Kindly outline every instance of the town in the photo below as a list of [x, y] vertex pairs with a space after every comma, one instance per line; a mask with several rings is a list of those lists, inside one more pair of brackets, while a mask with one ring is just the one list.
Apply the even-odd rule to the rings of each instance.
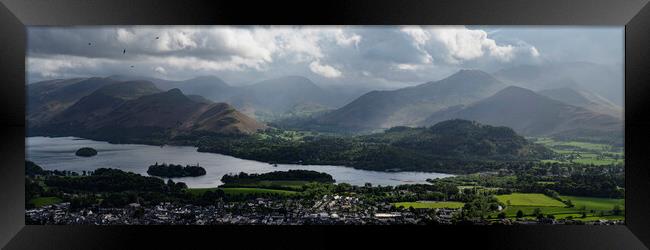
[[[75, 224], [98, 225], [401, 225], [421, 225], [452, 224], [455, 216], [463, 209], [438, 208], [434, 209], [401, 209], [386, 203], [378, 206], [365, 204], [356, 197], [332, 195], [326, 195], [313, 202], [301, 199], [276, 200], [259, 198], [243, 202], [220, 202], [216, 205], [202, 206], [187, 204], [174, 204], [167, 202], [151, 207], [144, 207], [137, 203], [132, 203], [123, 208], [104, 208], [96, 207], [86, 208], [73, 212], [70, 208], [70, 203], [59, 203], [25, 211], [28, 224], [51, 224], [62, 225]], [[588, 222], [583, 222], [579, 220], [558, 220], [546, 218], [534, 219], [517, 218], [519, 219], [501, 219], [489, 221], [477, 221], [473, 223], [478, 225], [501, 224], [509, 225], [514, 224], [571, 224], [616, 225], [624, 222], [613, 220], [600, 220]]]

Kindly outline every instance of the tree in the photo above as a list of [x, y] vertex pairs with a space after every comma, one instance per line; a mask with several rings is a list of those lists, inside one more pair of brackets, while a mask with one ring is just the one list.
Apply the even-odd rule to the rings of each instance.
[[533, 212], [533, 215], [539, 217], [539, 215], [542, 215], [542, 212], [540, 208], [535, 208]]
[[574, 206], [574, 205], [571, 200], [567, 200], [565, 203], [567, 208], [575, 207]]
[[520, 210], [518, 210], [516, 214], [517, 219], [518, 218], [522, 218], [524, 215], [522, 211]]
[[506, 217], [506, 213], [504, 212], [500, 212], [497, 216], [498, 219], [505, 219]]

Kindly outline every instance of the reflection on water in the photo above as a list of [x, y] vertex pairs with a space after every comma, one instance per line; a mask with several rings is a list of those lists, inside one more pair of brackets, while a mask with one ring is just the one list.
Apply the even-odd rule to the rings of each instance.
[[[414, 172], [382, 172], [361, 170], [340, 166], [279, 164], [275, 167], [267, 163], [241, 159], [220, 154], [197, 152], [195, 147], [181, 146], [155, 146], [131, 144], [113, 144], [73, 137], [27, 137], [26, 142], [26, 159], [31, 160], [45, 169], [68, 170], [78, 172], [92, 170], [103, 167], [108, 168], [116, 168], [145, 175], [149, 165], [156, 163], [169, 163], [187, 165], [193, 165], [197, 164], [206, 169], [207, 175], [196, 177], [173, 178], [173, 180], [185, 182], [189, 187], [214, 187], [222, 184], [220, 180], [224, 174], [242, 172], [251, 173], [262, 173], [274, 171], [285, 171], [291, 169], [303, 169], [329, 173], [339, 183], [349, 183], [355, 185], [362, 185], [367, 182], [376, 185], [391, 185], [425, 183], [427, 178], [438, 178], [452, 176], [447, 174]], [[98, 152], [97, 156], [87, 158], [75, 156], [75, 151], [82, 147], [94, 147]]]

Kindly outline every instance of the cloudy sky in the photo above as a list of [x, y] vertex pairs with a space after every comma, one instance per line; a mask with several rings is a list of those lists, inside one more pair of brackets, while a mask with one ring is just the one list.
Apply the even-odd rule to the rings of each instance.
[[234, 85], [247, 84], [270, 78], [288, 75], [306, 76], [321, 85], [372, 86], [379, 88], [396, 88], [440, 79], [462, 68], [476, 68], [490, 72], [513, 65], [579, 61], [615, 66], [623, 63], [623, 27], [499, 26], [306, 26], [300, 27], [286, 26], [83, 26], [79, 27], [28, 27], [27, 82], [61, 78], [96, 76], [107, 76], [117, 74], [138, 75], [175, 80], [181, 80], [204, 75], [215, 75]]

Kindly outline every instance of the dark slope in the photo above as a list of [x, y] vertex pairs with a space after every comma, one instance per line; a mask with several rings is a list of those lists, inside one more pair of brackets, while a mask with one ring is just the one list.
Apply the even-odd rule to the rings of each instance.
[[145, 95], [149, 95], [161, 92], [153, 83], [146, 81], [129, 81], [125, 82], [117, 82], [106, 85], [100, 88], [88, 95], [83, 97], [73, 105], [56, 115], [46, 123], [51, 124], [61, 124], [65, 126], [74, 126], [72, 127], [85, 126], [102, 118], [107, 114], [111, 112], [122, 104], [129, 100], [135, 99]]
[[59, 114], [50, 121], [42, 125], [30, 129], [32, 134], [47, 135], [74, 135], [117, 142], [124, 141], [138, 141], [151, 142], [151, 140], [164, 140], [180, 134], [190, 134], [194, 132], [205, 132], [223, 134], [250, 134], [266, 126], [239, 112], [227, 104], [202, 101], [202, 97], [188, 97], [177, 89], [161, 92], [149, 82], [137, 81], [112, 84], [99, 89]]
[[27, 110], [26, 119], [29, 126], [36, 126], [47, 121], [56, 115], [69, 107], [85, 96], [104, 86], [118, 82], [113, 79], [94, 77], [92, 78], [81, 78], [62, 80], [45, 81], [34, 83], [27, 85]]

